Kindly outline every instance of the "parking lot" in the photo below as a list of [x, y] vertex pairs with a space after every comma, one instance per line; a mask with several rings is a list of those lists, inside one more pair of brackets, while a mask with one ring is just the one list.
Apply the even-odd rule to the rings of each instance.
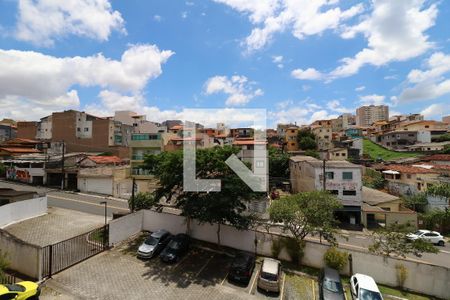
[[137, 247], [142, 239], [138, 238], [104, 253], [98, 255], [54, 276], [49, 283], [62, 286], [74, 296], [78, 296], [82, 299], [214, 299], [279, 299], [284, 296], [284, 291], [278, 294], [267, 294], [257, 289], [257, 274], [259, 270], [260, 264], [256, 265], [249, 284], [244, 286], [228, 282], [227, 278], [229, 267], [233, 259], [230, 255], [196, 246], [191, 247], [190, 251], [177, 263], [170, 265], [163, 263], [158, 257], [148, 260], [140, 260], [135, 255]]

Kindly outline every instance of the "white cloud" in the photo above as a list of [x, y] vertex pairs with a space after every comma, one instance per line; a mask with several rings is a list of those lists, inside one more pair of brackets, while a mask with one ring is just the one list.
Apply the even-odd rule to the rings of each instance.
[[309, 68], [304, 70], [302, 69], [296, 69], [291, 72], [291, 76], [297, 79], [302, 80], [318, 80], [322, 79], [324, 75], [315, 69], [313, 68]]
[[210, 95], [218, 93], [223, 93], [228, 95], [226, 102], [226, 106], [240, 105], [244, 105], [251, 101], [255, 97], [263, 95], [263, 91], [260, 89], [254, 89], [253, 87], [254, 83], [249, 82], [247, 77], [243, 76], [235, 75], [230, 78], [226, 76], [215, 76], [210, 78], [205, 82], [204, 87], [204, 91], [206, 95]]
[[[115, 101], [130, 104], [132, 99], [140, 100], [142, 90], [150, 80], [159, 76], [162, 72], [162, 65], [174, 54], [171, 50], [161, 51], [154, 45], [131, 45], [123, 54], [120, 60], [114, 60], [106, 58], [101, 54], [84, 57], [67, 57], [59, 58], [32, 51], [0, 50], [0, 103], [10, 102], [12, 98], [26, 106], [35, 106], [47, 111], [78, 107], [80, 102], [75, 86], [86, 87], [98, 86], [104, 89], [99, 95], [104, 106], [111, 108], [119, 105]], [[120, 92], [131, 95], [120, 97]]]
[[410, 71], [407, 77], [407, 82], [408, 86], [403, 90], [398, 98], [399, 102], [405, 102], [434, 99], [450, 93], [450, 80], [443, 76], [450, 72], [450, 55], [447, 55], [441, 52], [433, 53], [424, 63], [425, 70], [414, 69]]
[[321, 0], [309, 1], [311, 0], [268, 0], [264, 1], [258, 0], [215, 0], [213, 1], [227, 5], [239, 12], [248, 15], [250, 21], [256, 26], [243, 43], [249, 52], [260, 49], [267, 45], [272, 39], [274, 34], [288, 30], [298, 39], [302, 39], [307, 36], [319, 34], [329, 29], [337, 29], [342, 22], [359, 14], [363, 11], [363, 5], [359, 4], [352, 7], [347, 10], [342, 10], [336, 5], [337, 1]]
[[283, 60], [284, 60], [283, 56], [272, 56], [272, 62], [277, 65], [277, 67], [281, 69], [284, 68]]
[[163, 18], [159, 15], [154, 15], [153, 18], [153, 20], [157, 22], [161, 22]]
[[355, 91], [361, 91], [365, 90], [366, 87], [364, 86], [359, 86], [355, 88]]
[[381, 95], [373, 94], [370, 95], [360, 96], [360, 102], [365, 105], [381, 105], [385, 104], [385, 96]]
[[357, 33], [362, 33], [368, 42], [368, 46], [359, 52], [353, 57], [349, 57], [342, 59], [342, 65], [338, 67], [329, 74], [330, 79], [350, 76], [356, 74], [360, 68], [367, 64], [377, 66], [381, 66], [394, 61], [404, 61], [419, 56], [432, 47], [432, 43], [428, 41], [428, 37], [424, 32], [433, 26], [438, 12], [436, 5], [432, 4], [424, 8], [425, 0], [377, 0], [373, 2], [373, 9], [372, 13], [364, 18], [362, 22], [354, 26], [346, 28], [342, 35], [343, 38], [353, 38]]
[[448, 104], [434, 103], [436, 104], [432, 104], [420, 112], [426, 118], [435, 118], [439, 117], [439, 118], [450, 113], [450, 110]]
[[56, 39], [69, 35], [74, 35], [91, 38], [102, 41], [107, 41], [113, 29], [125, 34], [124, 21], [119, 11], [113, 11], [109, 0], [66, 0], [62, 1], [54, 0], [19, 0], [18, 11], [18, 19], [16, 29], [16, 38], [20, 40], [30, 42], [36, 45], [43, 46], [53, 46]]
[[181, 11], [181, 17], [182, 19], [186, 19], [188, 16], [188, 12], [187, 11], [183, 11], [182, 13]]
[[398, 79], [398, 76], [396, 75], [388, 75], [383, 78], [386, 80], [394, 80]]
[[276, 107], [276, 110], [268, 112], [268, 117], [271, 122], [273, 126], [279, 123], [293, 123], [295, 122], [299, 125], [307, 125], [317, 120], [324, 119], [328, 119], [337, 118], [338, 115], [331, 113], [314, 102], [309, 98], [299, 102], [294, 102], [290, 100], [281, 102], [280, 101]]
[[339, 100], [332, 100], [327, 103], [328, 110], [329, 109], [335, 111], [339, 113], [349, 113], [354, 112], [354, 109], [347, 108], [343, 107]]

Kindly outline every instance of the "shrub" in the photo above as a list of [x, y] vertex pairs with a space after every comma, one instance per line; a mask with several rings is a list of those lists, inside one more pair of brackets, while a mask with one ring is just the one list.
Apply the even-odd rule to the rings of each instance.
[[406, 267], [402, 264], [396, 264], [395, 269], [396, 267], [396, 273], [398, 285], [403, 291], [405, 281], [406, 281], [408, 275], [408, 271]]
[[4, 278], [5, 274], [4, 271], [9, 267], [9, 263], [8, 259], [7, 254], [8, 253], [4, 252], [0, 249], [0, 281]]
[[339, 251], [336, 247], [331, 247], [325, 252], [324, 256], [324, 260], [327, 266], [336, 270], [341, 271], [346, 265], [348, 261], [348, 253], [343, 251]]
[[[146, 193], [141, 192], [136, 195], [135, 194], [134, 205], [135, 210], [148, 209], [150, 209], [158, 203], [158, 202], [152, 193], [150, 193], [146, 192]], [[131, 209], [132, 205], [132, 200], [130, 197], [129, 202], [129, 206]]]
[[272, 255], [274, 258], [278, 258], [280, 253], [283, 246], [282, 241], [281, 239], [274, 239], [272, 242], [271, 251]]
[[283, 238], [283, 243], [286, 248], [286, 250], [292, 261], [293, 262], [297, 264], [300, 264], [304, 254], [304, 249], [305, 245], [304, 241], [298, 241], [292, 238]]

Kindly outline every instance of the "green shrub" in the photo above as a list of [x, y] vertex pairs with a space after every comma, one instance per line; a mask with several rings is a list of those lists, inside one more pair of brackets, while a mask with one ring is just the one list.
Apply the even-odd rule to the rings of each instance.
[[293, 262], [297, 264], [300, 264], [304, 254], [305, 241], [300, 241], [300, 242], [292, 238], [283, 238], [283, 243], [286, 248], [286, 250], [292, 261]]
[[[141, 192], [136, 195], [135, 196], [134, 203], [134, 207], [137, 212], [137, 210], [146, 209], [150, 209], [158, 203], [158, 202], [152, 193], [144, 192], [146, 193]], [[129, 202], [129, 207], [132, 208], [132, 200], [130, 197]]]
[[339, 251], [336, 247], [331, 247], [325, 252], [324, 256], [324, 260], [327, 266], [331, 268], [335, 269], [339, 271], [343, 270], [343, 269], [346, 265], [348, 261], [348, 253], [343, 251]]
[[278, 258], [280, 253], [283, 246], [282, 241], [281, 239], [273, 239], [271, 249], [272, 257], [277, 258]]

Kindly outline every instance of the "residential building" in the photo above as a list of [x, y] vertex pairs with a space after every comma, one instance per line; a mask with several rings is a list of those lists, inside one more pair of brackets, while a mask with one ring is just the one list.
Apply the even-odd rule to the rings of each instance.
[[414, 145], [418, 140], [418, 135], [417, 131], [395, 131], [386, 133], [379, 135], [377, 142], [383, 146], [387, 148], [398, 150], [403, 150], [407, 149], [407, 146]]
[[380, 105], [376, 106], [374, 105], [371, 105], [367, 106], [363, 106], [359, 107], [356, 111], [356, 125], [366, 127], [371, 126], [374, 122], [383, 120], [388, 121], [389, 119], [389, 107], [385, 105]]
[[421, 152], [436, 151], [442, 151], [448, 145], [450, 145], [450, 141], [445, 141], [447, 142], [426, 143], [420, 143], [405, 147], [409, 150], [408, 151], [417, 151]]
[[133, 126], [133, 133], [162, 133], [167, 132], [167, 127], [155, 122], [147, 121], [145, 115], [138, 115], [137, 113], [130, 111], [116, 111], [114, 116], [114, 120], [126, 125]]
[[[255, 148], [258, 149], [263, 149], [267, 147], [267, 141], [263, 141], [255, 140], [252, 138], [240, 138], [242, 139], [237, 139], [233, 142], [233, 146], [240, 148], [241, 150], [237, 155], [237, 157], [241, 159], [242, 161], [247, 162], [252, 164], [254, 163], [255, 151], [254, 153]], [[261, 164], [263, 164], [267, 166], [266, 157], [257, 157], [257, 160], [261, 160]]]
[[325, 122], [321, 120], [319, 124], [323, 124], [324, 125], [311, 125], [311, 130], [314, 134], [316, 138], [317, 148], [319, 150], [328, 150], [332, 148], [333, 147], [332, 142], [332, 136], [331, 121], [326, 121], [330, 123]]
[[432, 120], [420, 120], [418, 121], [409, 121], [400, 123], [399, 128], [399, 130], [412, 131], [436, 131], [446, 133], [448, 126], [446, 123]]
[[55, 112], [50, 116], [42, 118], [40, 122], [18, 122], [18, 129], [17, 136], [21, 138], [47, 140], [53, 142], [60, 142], [64, 141], [66, 150], [68, 152], [94, 151], [95, 152], [110, 152], [121, 157], [128, 157], [128, 147], [133, 127], [114, 120], [113, 118], [101, 118], [86, 113], [73, 110], [59, 112]]
[[163, 142], [160, 133], [133, 133], [131, 139], [130, 145], [130, 149], [131, 157], [130, 155], [131, 174], [139, 177], [135, 178], [139, 178], [147, 176], [151, 176], [148, 171], [142, 166], [144, 162], [145, 155], [152, 154], [160, 154], [163, 150]]
[[15, 125], [8, 124], [4, 123], [0, 123], [0, 143], [4, 142], [8, 140], [16, 138], [17, 128]]
[[294, 151], [299, 151], [298, 138], [299, 127], [294, 125], [295, 126], [288, 127], [285, 132], [283, 144], [285, 145], [285, 150], [289, 152]]
[[292, 156], [290, 159], [290, 166], [291, 186], [294, 193], [319, 190], [323, 190], [324, 178], [325, 180], [325, 189], [339, 198], [342, 202], [343, 208], [337, 212], [339, 219], [344, 222], [352, 224], [359, 224], [361, 220], [362, 188], [361, 166], [345, 161], [325, 161], [325, 175], [324, 177], [323, 162], [315, 158], [307, 156]]
[[5, 159], [20, 156], [25, 154], [40, 153], [42, 152], [44, 144], [39, 141], [28, 139], [15, 138], [7, 141], [0, 144], [0, 158]]
[[448, 124], [450, 124], [450, 115], [448, 116], [446, 116], [442, 117], [442, 122]]
[[279, 123], [281, 124], [277, 124], [277, 127], [276, 131], [279, 138], [284, 139], [287, 129], [291, 127], [299, 127], [295, 124], [290, 123], [288, 124], [283, 124]]
[[417, 229], [417, 213], [403, 206], [403, 202], [401, 198], [381, 191], [363, 186], [362, 191], [363, 202], [362, 211], [362, 223], [365, 227], [370, 229], [372, 228], [387, 227], [394, 224], [407, 224]]
[[421, 161], [426, 162], [433, 165], [439, 165], [450, 166], [450, 154], [433, 154], [435, 155], [428, 156], [424, 158], [421, 159]]
[[331, 160], [347, 160], [348, 158], [348, 149], [346, 148], [335, 148], [328, 150], [328, 159]]
[[15, 202], [27, 200], [38, 197], [37, 193], [33, 191], [20, 191], [9, 188], [0, 188], [0, 206]]
[[231, 137], [238, 138], [250, 138], [254, 136], [254, 129], [252, 128], [232, 128], [231, 130], [230, 128], [230, 133]]
[[358, 127], [350, 127], [344, 130], [346, 136], [353, 139], [356, 138], [363, 138], [362, 129]]

